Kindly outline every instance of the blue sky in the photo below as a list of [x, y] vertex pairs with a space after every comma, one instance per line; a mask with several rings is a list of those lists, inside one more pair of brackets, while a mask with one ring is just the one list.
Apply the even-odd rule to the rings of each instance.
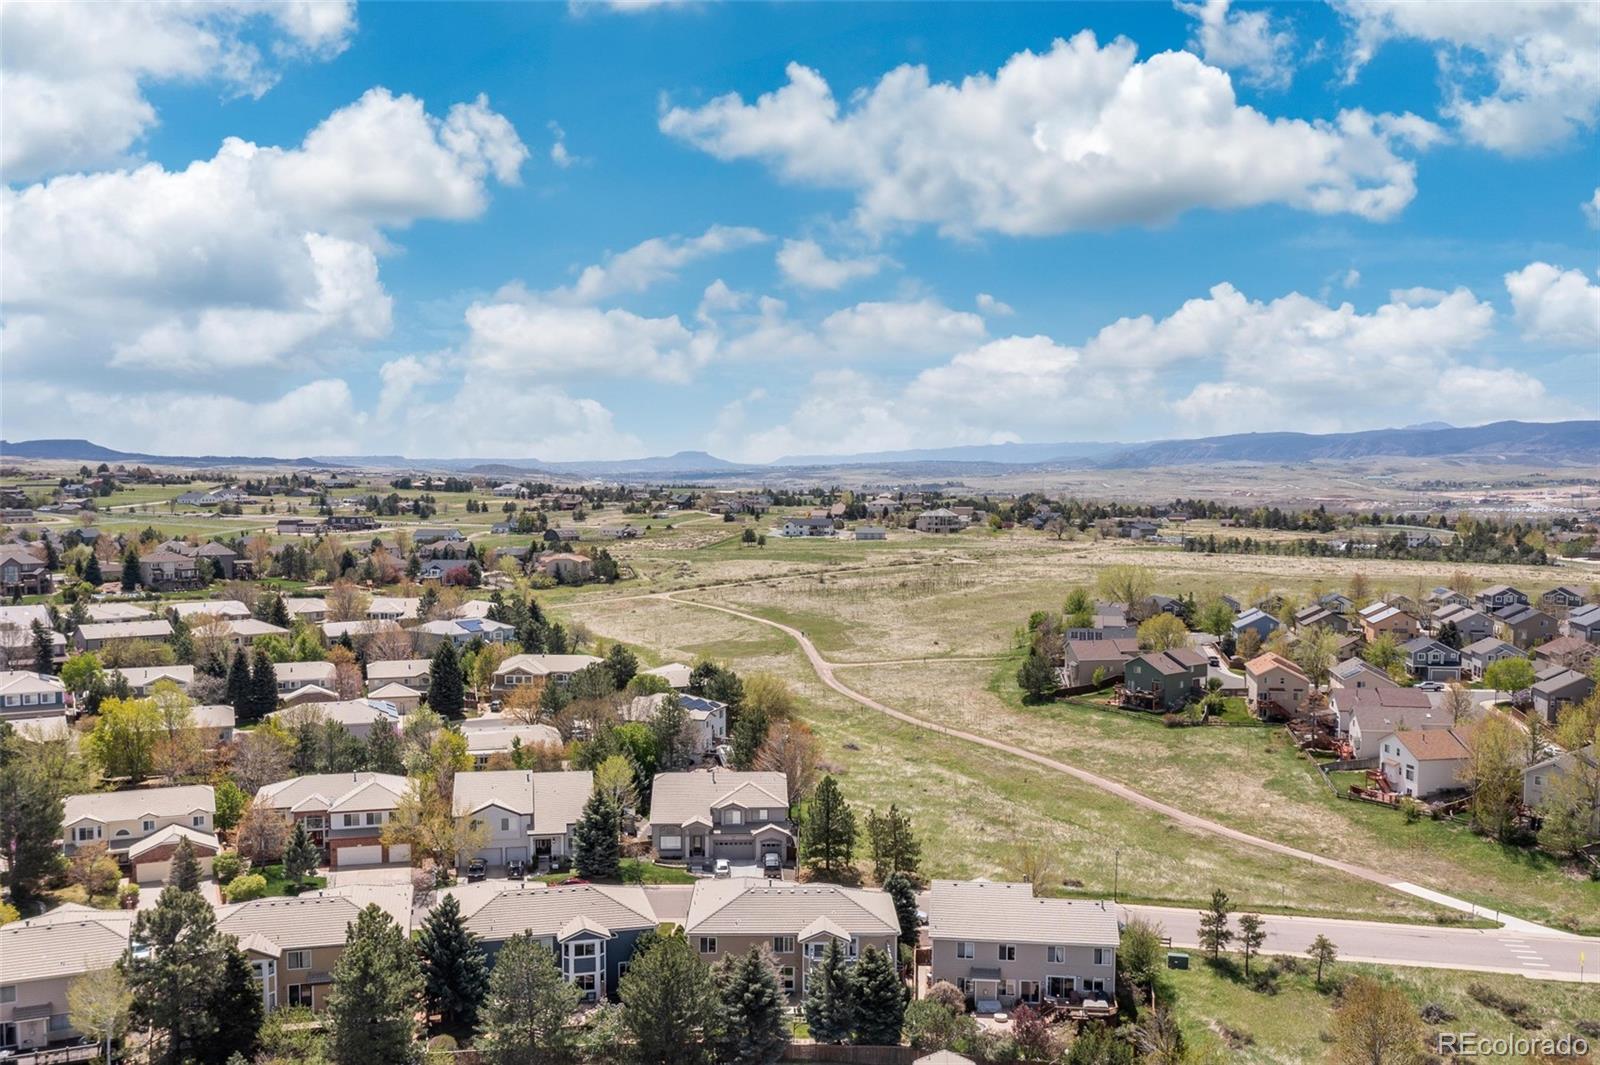
[[199, 6], [16, 4], [5, 8], [0, 164], [5, 176], [0, 419], [7, 439], [81, 435], [115, 447], [166, 452], [597, 458], [702, 448], [733, 458], [1023, 440], [1141, 439], [1264, 429], [1343, 430], [1422, 422], [1593, 417], [1600, 406], [1600, 152], [1600, 14], [1575, 4], [649, 4], [645, 5], [240, 3]]

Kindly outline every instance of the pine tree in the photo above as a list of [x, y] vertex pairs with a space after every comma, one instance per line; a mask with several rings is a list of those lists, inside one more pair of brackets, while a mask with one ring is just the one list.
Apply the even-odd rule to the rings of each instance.
[[168, 884], [183, 891], [198, 892], [201, 876], [201, 870], [191, 842], [187, 836], [182, 836], [176, 848], [172, 862]]
[[887, 814], [880, 818], [875, 811], [869, 812], [867, 828], [874, 876], [881, 883], [894, 873], [914, 873], [920, 861], [920, 844], [916, 841], [911, 826], [909, 816], [899, 811], [897, 805], [892, 804]]
[[309, 877], [314, 874], [320, 860], [319, 850], [306, 828], [304, 822], [297, 820], [285, 848], [282, 859], [283, 874], [297, 889]]
[[368, 904], [347, 931], [346, 948], [333, 969], [333, 988], [327, 1004], [327, 1056], [337, 1065], [368, 1065], [379, 1062], [397, 1065], [419, 1061], [417, 1014], [422, 1003], [423, 981], [411, 944], [390, 916], [375, 904]]
[[54, 673], [54, 654], [50, 634], [41, 621], [35, 619], [31, 626], [31, 631], [34, 654], [33, 671], [44, 676]]
[[900, 929], [899, 942], [915, 947], [918, 941], [918, 909], [914, 886], [909, 876], [902, 872], [894, 872], [883, 883], [884, 890], [893, 900]]
[[488, 993], [489, 979], [486, 957], [477, 937], [464, 926], [458, 901], [453, 894], [448, 894], [426, 917], [415, 944], [424, 981], [424, 1001], [429, 1014], [437, 1013], [447, 1027], [459, 1025], [469, 1029], [476, 1027], [479, 1012]]
[[93, 585], [98, 586], [104, 582], [102, 570], [98, 557], [91, 552], [83, 572], [83, 579]]
[[1229, 912], [1229, 900], [1227, 895], [1222, 889], [1215, 889], [1209, 909], [1201, 911], [1198, 938], [1202, 947], [1210, 952], [1213, 959], [1217, 958], [1220, 952], [1233, 938], [1233, 934], [1228, 926]]
[[260, 981], [243, 951], [230, 942], [224, 953], [219, 978], [213, 986], [206, 1008], [216, 1020], [216, 1027], [211, 1036], [203, 1040], [197, 1058], [207, 1063], [230, 1063], [239, 1058], [249, 1060], [254, 1057], [259, 1043], [259, 1034], [264, 1018]]
[[1048, 698], [1055, 693], [1059, 685], [1055, 670], [1049, 658], [1034, 648], [1018, 670], [1017, 679], [1018, 685], [1032, 701], [1041, 701]]
[[274, 665], [264, 650], [257, 649], [254, 655], [254, 661], [250, 679], [250, 694], [251, 716], [252, 720], [259, 720], [276, 710], [278, 701], [277, 682]]
[[137, 552], [131, 548], [124, 554], [121, 572], [121, 587], [124, 592], [131, 592], [140, 585], [140, 575], [139, 558]]
[[428, 692], [428, 705], [436, 713], [445, 717], [459, 717], [464, 707], [464, 680], [458, 656], [454, 644], [447, 639], [440, 644], [432, 659]]
[[572, 837], [575, 853], [575, 868], [579, 875], [587, 879], [616, 879], [620, 877], [620, 816], [614, 805], [602, 793], [594, 792], [586, 803], [580, 819], [573, 828]]
[[606, 668], [611, 674], [614, 687], [619, 691], [625, 688], [639, 670], [638, 658], [623, 644], [619, 642], [612, 646], [605, 659]]
[[374, 772], [403, 775], [405, 771], [402, 739], [392, 721], [381, 718], [373, 723], [367, 737], [365, 760], [367, 770]]
[[537, 942], [527, 933], [517, 933], [507, 940], [498, 952], [490, 979], [488, 997], [482, 1011], [483, 1027], [477, 1046], [490, 1065], [564, 1065], [573, 1059], [572, 1048], [576, 1032], [568, 1023], [582, 996], [578, 988], [561, 977], [553, 952]]
[[1240, 943], [1245, 975], [1249, 976], [1251, 959], [1265, 942], [1267, 933], [1261, 916], [1251, 913], [1240, 914], [1238, 921]]
[[853, 856], [856, 838], [856, 825], [853, 812], [845, 801], [836, 780], [829, 774], [818, 785], [807, 811], [802, 836], [802, 847], [806, 864], [830, 874], [836, 874], [849, 864]]
[[624, 1023], [632, 1037], [638, 1060], [648, 1063], [700, 1063], [708, 1060], [718, 1027], [720, 1004], [711, 972], [690, 947], [686, 939], [681, 934], [656, 937], [643, 952], [636, 950], [628, 971], [619, 983]]
[[845, 954], [838, 940], [830, 939], [819, 964], [808, 973], [803, 1012], [810, 1035], [818, 1043], [843, 1043], [849, 1039], [855, 1027], [854, 1011], [855, 997]]
[[738, 1065], [769, 1065], [779, 1060], [790, 1040], [789, 1030], [785, 1020], [786, 1002], [771, 963], [758, 946], [733, 961], [732, 970], [722, 991], [724, 1025], [721, 1060]]
[[268, 618], [269, 623], [284, 628], [292, 628], [292, 620], [283, 597], [279, 595], [273, 597]]
[[10, 724], [0, 721], [0, 859], [0, 880], [17, 900], [30, 901], [37, 895], [44, 882], [54, 874], [60, 860], [60, 846], [55, 842], [61, 830], [63, 806], [58, 790], [59, 785], [39, 762], [29, 756]]
[[895, 962], [887, 953], [870, 945], [862, 953], [851, 975], [854, 991], [854, 1013], [853, 1042], [862, 1045], [898, 1045], [901, 1039], [906, 1001], [906, 992]]
[[226, 679], [225, 698], [228, 704], [234, 708], [241, 724], [253, 721], [251, 697], [251, 677], [248, 659], [241, 647], [235, 651]]

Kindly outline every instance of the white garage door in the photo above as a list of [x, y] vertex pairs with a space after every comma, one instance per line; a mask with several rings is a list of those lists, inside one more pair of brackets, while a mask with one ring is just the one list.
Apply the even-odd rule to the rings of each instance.
[[389, 860], [393, 863], [409, 863], [411, 856], [411, 849], [409, 844], [402, 844], [400, 845], [394, 845], [389, 848]]
[[340, 848], [337, 852], [337, 863], [340, 868], [362, 865], [382, 864], [383, 854], [381, 844]]
[[528, 861], [528, 848], [524, 846], [522, 847], [506, 847], [504, 856], [506, 861], [519, 860]]
[[503, 848], [493, 847], [480, 849], [474, 856], [491, 866], [498, 866], [502, 864], [503, 860]]
[[136, 875], [140, 884], [166, 883], [171, 874], [171, 861], [164, 861], [141, 863], [137, 866]]

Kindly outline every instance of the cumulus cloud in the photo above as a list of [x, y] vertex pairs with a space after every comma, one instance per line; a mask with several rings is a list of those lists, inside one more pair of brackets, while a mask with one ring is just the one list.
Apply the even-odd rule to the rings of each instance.
[[976, 303], [981, 313], [987, 316], [1009, 316], [1015, 313], [1014, 308], [1010, 305], [1000, 300], [988, 293], [979, 293], [976, 298]]
[[901, 66], [841, 104], [819, 72], [791, 62], [786, 85], [747, 104], [737, 93], [721, 96], [700, 107], [664, 107], [661, 130], [724, 160], [760, 159], [786, 180], [852, 190], [857, 195], [857, 220], [869, 229], [930, 223], [959, 236], [985, 231], [1030, 235], [1168, 221], [1193, 208], [1234, 209], [1274, 203], [1323, 214], [1348, 213], [1379, 221], [1394, 217], [1415, 195], [1415, 164], [1400, 153], [1435, 141], [1438, 130], [1417, 116], [1345, 111], [1329, 122], [1269, 117], [1237, 102], [1228, 74], [1185, 52], [1167, 52], [1139, 62], [1135, 44], [1122, 38], [1103, 46], [1086, 30], [1041, 54], [1025, 51], [1013, 56], [996, 72], [935, 85], [924, 66]]
[[1600, 350], [1600, 286], [1579, 270], [1564, 270], [1544, 262], [1534, 262], [1523, 268], [1505, 275], [1505, 283], [1512, 301], [1515, 318], [1525, 339], [1556, 345]]
[[753, 227], [714, 225], [699, 236], [688, 238], [678, 236], [650, 238], [622, 252], [608, 256], [604, 262], [586, 267], [573, 285], [551, 291], [545, 295], [551, 302], [582, 304], [599, 302], [622, 294], [639, 292], [675, 276], [678, 270], [695, 261], [745, 248], [770, 239], [760, 230]]
[[1564, 143], [1581, 131], [1593, 129], [1600, 118], [1600, 5], [1562, 0], [1530, 0], [1505, 4], [1444, 0], [1416, 3], [1406, 0], [1338, 0], [1338, 6], [1353, 29], [1347, 76], [1352, 81], [1377, 50], [1390, 40], [1412, 40], [1434, 46], [1445, 91], [1444, 113], [1456, 122], [1465, 138], [1475, 144], [1514, 155], [1524, 155]]
[[943, 358], [986, 337], [984, 319], [973, 313], [952, 310], [936, 300], [862, 302], [834, 311], [815, 324], [789, 316], [785, 302], [769, 297], [758, 299], [755, 313], [730, 321], [728, 334], [720, 340], [718, 357], [733, 362], [788, 361], [798, 360], [864, 363]]
[[0, 219], [7, 238], [0, 252], [8, 372], [21, 373], [83, 363], [204, 373], [281, 366], [293, 358], [325, 358], [345, 345], [381, 337], [390, 330], [391, 302], [378, 277], [378, 257], [388, 246], [387, 234], [420, 219], [468, 219], [485, 210], [489, 177], [512, 182], [526, 153], [511, 126], [482, 100], [454, 106], [443, 120], [427, 114], [420, 100], [375, 89], [323, 121], [297, 148], [262, 146], [230, 137], [213, 157], [173, 171], [152, 163], [133, 169], [57, 177], [19, 190], [0, 188]]
[[776, 261], [785, 279], [791, 283], [805, 288], [835, 290], [852, 281], [872, 276], [879, 272], [888, 260], [882, 256], [866, 256], [855, 258], [830, 258], [815, 240], [785, 240], [776, 257]]
[[1240, 71], [1248, 83], [1264, 88], [1281, 90], [1289, 87], [1294, 71], [1294, 34], [1264, 10], [1243, 12], [1233, 9], [1230, 0], [1203, 0], [1197, 4], [1179, 1], [1174, 4], [1178, 10], [1198, 21], [1189, 46], [1210, 64], [1228, 70]]
[[[11, 3], [0, 7], [0, 165], [10, 181], [117, 162], [157, 120], [156, 107], [144, 96], [144, 86], [165, 83], [216, 82], [231, 94], [260, 96], [277, 81], [279, 65], [286, 60], [330, 57], [344, 50], [355, 25], [354, 4], [332, 0], [285, 2], [238, 0], [207, 3]], [[265, 56], [253, 41], [264, 36], [270, 54]]]

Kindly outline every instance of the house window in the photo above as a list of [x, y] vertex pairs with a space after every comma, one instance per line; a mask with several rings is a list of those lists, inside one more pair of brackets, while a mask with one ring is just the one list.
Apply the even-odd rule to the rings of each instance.
[[48, 1021], [48, 1030], [55, 1032], [59, 1032], [67, 1030], [72, 1027], [69, 1014], [52, 1014]]
[[1088, 979], [1084, 981], [1083, 989], [1086, 991], [1102, 992], [1106, 991], [1104, 979]]
[[791, 996], [795, 991], [795, 970], [793, 966], [784, 966], [779, 969], [780, 980], [784, 993]]
[[14, 1003], [16, 999], [16, 989], [15, 985], [0, 985], [0, 1004], [5, 1004]]
[[357, 827], [360, 823], [360, 816], [357, 814], [343, 814], [343, 827]]
[[155, 822], [152, 820], [144, 820], [142, 823], [142, 830], [147, 833], [155, 831]]
[[1016, 950], [1015, 945], [1009, 944], [1000, 944], [997, 949], [997, 955], [999, 960], [1004, 961], [1014, 961], [1016, 958]]
[[369, 826], [377, 826], [382, 824], [384, 816], [382, 812], [367, 812], [365, 816], [365, 823]]
[[1052, 964], [1064, 964], [1066, 961], [1066, 950], [1065, 946], [1057, 945], [1052, 945], [1047, 948], [1047, 961]]
[[775, 954], [789, 954], [794, 952], [795, 948], [795, 939], [791, 936], [775, 936], [772, 941], [772, 949]]
[[657, 841], [657, 846], [658, 850], [669, 851], [677, 851], [682, 849], [682, 837], [678, 835], [662, 835]]
[[591, 1001], [596, 998], [596, 975], [591, 973], [575, 974], [572, 983], [579, 989], [584, 1000]]
[[569, 950], [571, 958], [592, 958], [596, 956], [596, 944], [592, 942], [581, 942], [569, 944]]
[[291, 1007], [302, 1007], [311, 1008], [313, 1004], [313, 990], [311, 984], [292, 984], [287, 987], [287, 1004]]
[[1094, 948], [1094, 964], [1098, 966], [1108, 964], [1107, 957], [1111, 952], [1108, 948]]
[[510, 818], [501, 818], [500, 827], [500, 832], [508, 832], [510, 829]]
[[715, 954], [717, 950], [717, 937], [699, 936], [698, 949], [699, 954]]
[[728, 809], [723, 812], [723, 823], [729, 825], [743, 825], [743, 811], [738, 809]]
[[958, 941], [956, 945], [956, 955], [958, 959], [965, 960], [975, 959], [975, 943], [968, 941]]
[[1405, 767], [1405, 779], [1408, 781], [1415, 781], [1415, 767], [1409, 765]]
[[305, 970], [310, 968], [310, 952], [305, 950], [292, 950], [285, 953], [285, 968], [289, 970]]
[[75, 831], [75, 842], [84, 842], [91, 841], [98, 836], [99, 830], [97, 826], [80, 826]]
[[194, 815], [191, 820], [192, 827], [200, 828], [204, 828], [206, 824], [206, 817], [203, 815]]
[[763, 822], [769, 820], [769, 811], [764, 808], [752, 810], [752, 821]]

